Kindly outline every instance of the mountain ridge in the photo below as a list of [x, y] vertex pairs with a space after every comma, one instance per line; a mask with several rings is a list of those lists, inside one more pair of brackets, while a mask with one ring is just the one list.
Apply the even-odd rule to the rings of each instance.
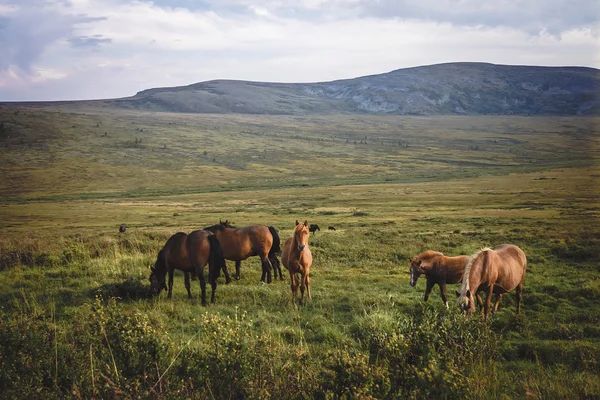
[[153, 88], [140, 91], [133, 96], [119, 99], [104, 100], [105, 104], [121, 108], [155, 111], [226, 114], [230, 113], [302, 115], [343, 113], [399, 115], [600, 115], [600, 70], [588, 67], [559, 67], [491, 64], [487, 63], [461, 62], [437, 64], [399, 69], [384, 73], [324, 82], [298, 83], [263, 82], [222, 79], [199, 82], [184, 86]]

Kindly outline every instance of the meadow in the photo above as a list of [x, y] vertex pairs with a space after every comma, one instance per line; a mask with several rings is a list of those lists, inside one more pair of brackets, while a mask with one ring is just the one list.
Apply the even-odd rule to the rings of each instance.
[[[600, 208], [599, 191], [600, 119], [592, 117], [383, 117], [344, 115], [310, 117], [149, 113], [117, 110], [84, 103], [4, 106], [0, 109], [0, 355], [0, 395], [4, 398], [471, 398], [600, 398]], [[261, 268], [257, 258], [242, 262], [242, 278], [227, 285], [220, 277], [215, 304], [200, 306], [198, 281], [192, 282], [193, 301], [187, 299], [182, 275], [176, 272], [173, 299], [149, 296], [149, 269], [169, 235], [214, 224], [224, 218], [239, 226], [256, 223], [277, 226], [284, 241], [291, 234], [296, 218], [322, 227], [309, 240], [314, 259], [311, 275], [313, 300], [299, 306], [292, 304], [288, 276], [269, 284], [259, 284]], [[452, 300], [447, 311], [436, 288], [427, 303], [423, 302], [424, 276], [414, 288], [409, 286], [409, 258], [429, 248], [451, 255], [468, 254], [503, 243], [517, 244], [529, 256], [521, 314], [515, 315], [514, 294], [505, 295], [498, 312], [485, 325], [478, 314], [466, 320]], [[128, 225], [125, 233], [117, 232], [120, 224]]]

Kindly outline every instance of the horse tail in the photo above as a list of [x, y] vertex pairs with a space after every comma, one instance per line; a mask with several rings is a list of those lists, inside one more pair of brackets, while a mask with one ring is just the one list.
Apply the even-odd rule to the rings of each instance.
[[281, 242], [280, 237], [278, 231], [275, 227], [271, 226], [268, 227], [268, 228], [273, 238], [273, 242], [271, 248], [269, 252], [269, 256], [274, 255], [281, 252], [281, 250], [280, 246]]
[[217, 279], [220, 275], [222, 269], [225, 269], [225, 260], [223, 254], [222, 248], [218, 240], [216, 235], [209, 235], [208, 238], [210, 245], [209, 267], [208, 280], [210, 284], [215, 283]]

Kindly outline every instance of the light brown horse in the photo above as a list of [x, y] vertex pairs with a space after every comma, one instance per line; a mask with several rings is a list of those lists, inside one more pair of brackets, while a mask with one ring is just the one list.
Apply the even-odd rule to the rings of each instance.
[[516, 313], [520, 313], [520, 305], [525, 277], [527, 260], [525, 254], [519, 247], [509, 244], [503, 244], [492, 249], [486, 248], [474, 254], [465, 268], [462, 285], [458, 302], [459, 306], [470, 315], [475, 309], [473, 294], [478, 290], [483, 290], [487, 293], [484, 308], [483, 320], [487, 320], [490, 309], [492, 294], [496, 292], [497, 298], [492, 312], [496, 312], [503, 294], [516, 288]]
[[[168, 299], [172, 297], [173, 276], [174, 270], [178, 269], [184, 271], [185, 285], [188, 294], [188, 298], [192, 298], [190, 288], [190, 274], [200, 277], [202, 305], [206, 305], [206, 283], [204, 275], [204, 267], [209, 264], [208, 280], [212, 287], [211, 302], [214, 303], [217, 280], [222, 269], [225, 275], [228, 284], [231, 280], [227, 271], [220, 244], [216, 236], [210, 232], [202, 230], [196, 230], [188, 234], [181, 232], [177, 233], [170, 237], [158, 255], [150, 276], [151, 292], [156, 295], [164, 289], [168, 291]], [[165, 277], [168, 272], [168, 289], [165, 283]]]
[[410, 272], [411, 274], [410, 285], [414, 287], [420, 275], [424, 274], [427, 280], [424, 301], [427, 301], [432, 290], [435, 284], [439, 285], [442, 299], [447, 308], [448, 306], [446, 284], [456, 284], [461, 282], [465, 268], [471, 256], [466, 256], [446, 257], [443, 253], [431, 250], [427, 250], [413, 257], [410, 262]]
[[306, 286], [308, 299], [312, 299], [310, 291], [310, 280], [309, 275], [312, 262], [312, 255], [308, 245], [309, 231], [309, 227], [306, 219], [302, 225], [296, 219], [296, 225], [294, 231], [293, 236], [287, 240], [284, 246], [282, 254], [282, 262], [290, 274], [292, 295], [292, 303], [296, 300], [298, 289], [300, 287], [301, 294], [300, 303], [302, 303], [304, 296], [304, 291]]
[[271, 283], [272, 279], [271, 274], [271, 266], [274, 270], [276, 280], [278, 270], [280, 279], [283, 279], [279, 261], [276, 254], [281, 252], [280, 245], [280, 238], [277, 229], [271, 226], [257, 225], [253, 225], [237, 228], [226, 221], [203, 229], [214, 233], [217, 237], [223, 250], [224, 259], [236, 262], [236, 268], [235, 279], [240, 279], [240, 271], [241, 261], [253, 256], [261, 257], [262, 269], [261, 283], [267, 279], [267, 283]]

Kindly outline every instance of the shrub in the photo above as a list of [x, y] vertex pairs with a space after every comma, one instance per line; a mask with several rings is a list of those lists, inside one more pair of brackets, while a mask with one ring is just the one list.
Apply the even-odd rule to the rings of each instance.
[[476, 369], [490, 367], [489, 360], [495, 361], [498, 357], [497, 336], [482, 322], [477, 318], [466, 319], [459, 311], [439, 312], [430, 307], [425, 307], [413, 316], [399, 320], [394, 328], [373, 324], [364, 326], [370, 331], [361, 332], [361, 336], [368, 339], [367, 343], [372, 360], [383, 363], [389, 371], [391, 396], [418, 398], [473, 398], [475, 386], [474, 375], [482, 372]]

